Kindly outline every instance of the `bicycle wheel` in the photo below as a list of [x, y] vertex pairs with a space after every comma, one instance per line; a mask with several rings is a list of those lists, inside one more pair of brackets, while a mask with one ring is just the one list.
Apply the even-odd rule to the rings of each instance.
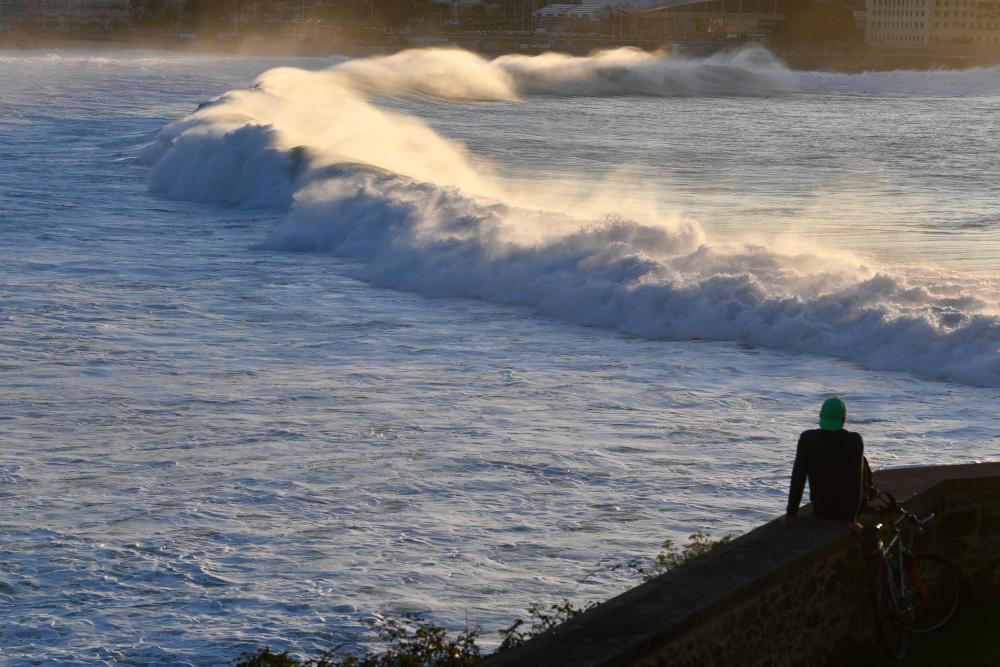
[[872, 588], [872, 606], [877, 634], [880, 642], [886, 651], [890, 658], [899, 660], [905, 657], [907, 650], [907, 633], [903, 625], [896, 601], [893, 595], [893, 580], [894, 572], [883, 561], [874, 577]]
[[904, 623], [911, 632], [928, 632], [942, 627], [954, 616], [959, 606], [961, 582], [960, 572], [954, 564], [939, 556], [919, 554], [913, 557], [907, 568], [908, 597], [913, 609]]

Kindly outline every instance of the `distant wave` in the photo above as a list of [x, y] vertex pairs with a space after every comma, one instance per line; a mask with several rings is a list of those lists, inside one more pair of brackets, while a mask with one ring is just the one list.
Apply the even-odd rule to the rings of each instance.
[[881, 96], [886, 97], [1000, 97], [1000, 67], [982, 67], [963, 70], [947, 70], [943, 69], [920, 71], [911, 70], [871, 71], [860, 73], [800, 72], [796, 73], [803, 90], [820, 93]]
[[664, 96], [757, 95], [780, 94], [800, 90], [795, 75], [764, 48], [748, 48], [733, 52], [725, 52], [701, 59], [682, 59], [632, 48], [618, 48], [582, 57], [550, 52], [535, 56], [507, 55], [488, 60], [466, 51], [449, 49], [409, 50], [385, 57], [351, 60], [326, 71], [330, 76], [347, 81], [351, 87], [375, 94], [423, 95], [456, 100], [511, 100], [534, 95], [574, 96], [606, 96], [639, 95]]
[[[613, 193], [601, 201], [598, 192], [570, 207], [543, 188], [511, 190], [467, 157], [464, 146], [443, 138], [417, 119], [375, 107], [368, 95], [429, 95], [450, 99], [519, 99], [533, 85], [550, 93], [574, 80], [601, 88], [606, 74], [593, 74], [597, 60], [540, 57], [487, 61], [465, 52], [428, 51], [346, 63], [319, 73], [285, 68], [263, 74], [251, 90], [230, 92], [166, 128], [148, 151], [151, 190], [171, 197], [290, 209], [286, 219], [272, 231], [262, 246], [276, 250], [330, 252], [362, 262], [357, 276], [375, 284], [437, 296], [464, 296], [529, 307], [565, 321], [610, 328], [654, 339], [705, 339], [743, 341], [779, 349], [850, 359], [867, 366], [982, 386], [1000, 387], [1000, 289], [961, 275], [874, 266], [853, 256], [791, 246], [770, 248], [716, 242], [697, 224], [627, 209]], [[709, 60], [683, 65], [696, 71]], [[625, 74], [628, 85], [646, 78]], [[614, 52], [626, 62], [638, 54]], [[644, 55], [635, 60], [641, 70], [648, 63]]]
[[[307, 74], [297, 80], [319, 86], [326, 79], [368, 94], [395, 96], [427, 96], [456, 101], [515, 100], [532, 96], [622, 96], [629, 95], [670, 96], [780, 95], [800, 92], [876, 96], [994, 97], [1000, 95], [1000, 67], [924, 70], [867, 71], [859, 73], [793, 71], [763, 46], [753, 45], [737, 49], [728, 49], [704, 58], [677, 58], [663, 52], [651, 53], [628, 47], [599, 51], [585, 57], [550, 52], [534, 56], [512, 54], [490, 59], [456, 48], [409, 49], [388, 56], [354, 59], [329, 57], [330, 66], [314, 73], [287, 67], [269, 71], [256, 82], [259, 87], [293, 85], [292, 71]], [[61, 51], [57, 53], [31, 52], [0, 52], [0, 62], [30, 66], [38, 62], [126, 67], [183, 64], [210, 56], [194, 54], [167, 54], [154, 51], [77, 53]]]
[[638, 95], [670, 97], [707, 96], [771, 96], [806, 92], [811, 93], [886, 96], [1000, 96], [1000, 67], [921, 71], [905, 70], [856, 73], [804, 72], [791, 70], [768, 50], [758, 45], [723, 51], [704, 58], [677, 58], [661, 52], [651, 53], [628, 47], [596, 52], [586, 57], [552, 53], [531, 56], [512, 54], [490, 60], [460, 49], [413, 49], [386, 56], [349, 60], [319, 72], [310, 72], [304, 77], [294, 77], [288, 69], [273, 70], [260, 78], [255, 85], [272, 90], [297, 83], [342, 85], [369, 95], [402, 96], [425, 96], [457, 101], [515, 100], [533, 96], [576, 96], [599, 97]]
[[[97, 50], [90, 52], [76, 52], [61, 48], [52, 52], [41, 50], [17, 51], [0, 51], [0, 63], [29, 66], [39, 64], [82, 65], [128, 67], [149, 67], [178, 64], [188, 64], [196, 59], [207, 60], [210, 56], [194, 54], [169, 54], [151, 50], [135, 51]], [[214, 60], [217, 56], [212, 56]]]

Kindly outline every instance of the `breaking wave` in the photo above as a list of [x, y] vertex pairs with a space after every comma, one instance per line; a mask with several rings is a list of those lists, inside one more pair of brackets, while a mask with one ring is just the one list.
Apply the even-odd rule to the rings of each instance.
[[609, 96], [632, 95], [670, 96], [738, 95], [769, 95], [796, 92], [799, 88], [797, 77], [769, 52], [761, 48], [750, 48], [694, 60], [680, 59], [632, 48], [618, 48], [580, 57], [557, 53], [529, 56], [514, 54], [488, 60], [466, 51], [443, 49], [408, 50], [390, 56], [349, 61], [327, 71], [331, 76], [348, 81], [353, 88], [376, 94], [407, 95], [424, 95], [456, 100], [514, 100], [527, 96]]
[[[384, 58], [350, 61], [318, 73], [286, 68], [265, 72], [249, 91], [232, 91], [167, 127], [148, 151], [151, 190], [171, 197], [290, 209], [261, 245], [274, 250], [328, 252], [360, 261], [357, 276], [374, 284], [435, 296], [472, 297], [530, 308], [569, 322], [604, 327], [654, 339], [742, 341], [779, 349], [849, 359], [875, 369], [896, 370], [973, 385], [1000, 387], [1000, 291], [979, 279], [942, 272], [877, 266], [858, 257], [790, 245], [783, 247], [723, 243], [709, 237], [698, 224], [650, 210], [625, 209], [613, 192], [593, 192], [570, 206], [544, 189], [506, 186], [457, 143], [442, 137], [418, 119], [374, 106], [370, 95], [428, 95], [444, 99], [513, 100], [537, 94], [613, 94], [642, 85], [664, 91], [661, 57], [621, 50], [584, 59], [561, 56], [509, 57], [488, 61], [460, 51], [412, 51]], [[787, 70], [770, 61], [764, 81], [787, 86]], [[604, 65], [613, 60], [622, 71], [611, 86]], [[680, 65], [691, 71], [718, 66], [708, 60]]]

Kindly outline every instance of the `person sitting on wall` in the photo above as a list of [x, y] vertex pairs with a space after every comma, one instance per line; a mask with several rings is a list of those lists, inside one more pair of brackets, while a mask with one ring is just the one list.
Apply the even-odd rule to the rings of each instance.
[[870, 473], [864, 455], [864, 447], [861, 435], [843, 428], [846, 420], [846, 405], [840, 397], [832, 397], [824, 402], [820, 411], [819, 428], [805, 431], [799, 437], [791, 479], [785, 522], [794, 522], [801, 501], [806, 480], [808, 480], [814, 515], [821, 518], [846, 521], [858, 528], [857, 517], [865, 502], [866, 482], [870, 485]]

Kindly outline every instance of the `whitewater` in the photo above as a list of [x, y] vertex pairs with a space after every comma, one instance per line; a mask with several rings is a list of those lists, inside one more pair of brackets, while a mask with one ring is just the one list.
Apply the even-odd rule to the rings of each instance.
[[996, 460], [1000, 429], [992, 419], [1000, 392], [1000, 163], [1000, 69], [842, 74], [791, 71], [761, 48], [687, 61], [623, 48], [582, 58], [553, 54], [487, 59], [464, 51], [427, 49], [365, 59], [204, 58], [157, 53], [0, 53], [0, 253], [5, 269], [1, 283], [0, 600], [7, 621], [0, 631], [3, 664], [221, 664], [266, 645], [304, 655], [342, 644], [366, 646], [384, 619], [416, 612], [454, 629], [479, 624], [488, 637], [534, 602], [602, 600], [630, 583], [619, 564], [697, 531], [738, 534], [781, 513], [797, 432], [812, 426], [822, 398], [841, 393], [874, 467]]

